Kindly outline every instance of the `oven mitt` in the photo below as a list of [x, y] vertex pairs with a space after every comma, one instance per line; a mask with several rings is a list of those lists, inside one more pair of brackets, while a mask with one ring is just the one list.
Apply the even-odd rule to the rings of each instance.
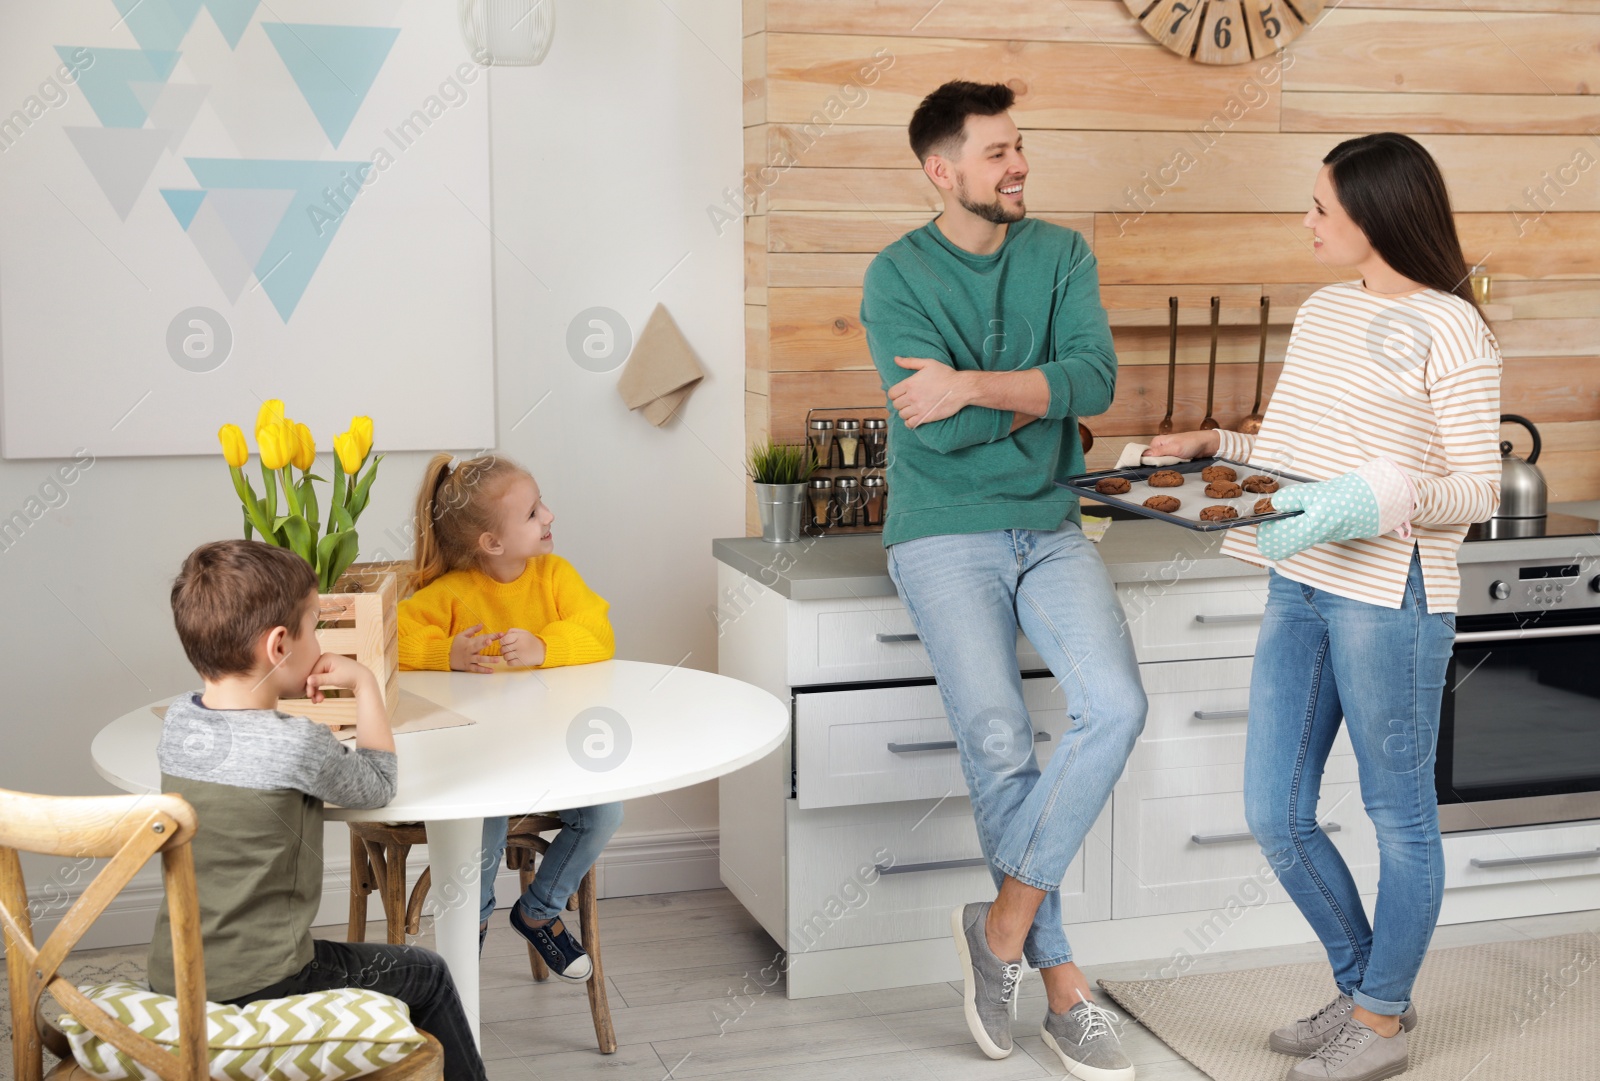
[[1355, 470], [1327, 481], [1288, 486], [1271, 497], [1275, 511], [1301, 510], [1300, 515], [1263, 523], [1257, 530], [1257, 546], [1262, 556], [1273, 561], [1283, 560], [1318, 543], [1375, 537], [1391, 532], [1410, 538], [1410, 518], [1416, 507], [1415, 486], [1409, 477], [1391, 459], [1373, 459]]

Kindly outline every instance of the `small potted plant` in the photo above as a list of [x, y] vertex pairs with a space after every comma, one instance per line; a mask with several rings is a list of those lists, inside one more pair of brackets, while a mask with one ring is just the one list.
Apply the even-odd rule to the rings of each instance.
[[774, 444], [769, 440], [750, 450], [746, 465], [747, 472], [754, 484], [764, 540], [776, 543], [794, 542], [800, 539], [807, 484], [817, 464], [814, 454], [807, 445]]

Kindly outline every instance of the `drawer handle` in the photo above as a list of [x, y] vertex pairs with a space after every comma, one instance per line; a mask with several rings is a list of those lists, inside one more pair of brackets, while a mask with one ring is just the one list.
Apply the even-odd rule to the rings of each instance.
[[881, 875], [910, 873], [939, 870], [986, 866], [986, 860], [980, 857], [910, 864], [896, 864], [892, 865], [874, 864], [875, 868]]
[[[1195, 834], [1191, 836], [1191, 842], [1198, 845], [1211, 845], [1233, 843], [1248, 840], [1253, 840], [1253, 835], [1249, 830], [1239, 832], [1216, 834]], [[1342, 827], [1339, 823], [1330, 821], [1322, 824], [1323, 833], [1334, 833], [1342, 831]]]
[[1211, 720], [1234, 719], [1247, 717], [1249, 712], [1248, 707], [1239, 709], [1217, 710], [1193, 710], [1193, 717], [1198, 720]]
[[1230, 624], [1260, 622], [1264, 619], [1264, 612], [1260, 613], [1212, 614], [1197, 614], [1194, 618], [1195, 622], [1201, 624]]
[[1484, 869], [1523, 865], [1587, 860], [1600, 858], [1600, 847], [1592, 850], [1586, 850], [1573, 852], [1486, 859], [1474, 858], [1470, 860], [1471, 866]]
[[883, 644], [898, 644], [911, 643], [920, 641], [920, 636], [916, 633], [900, 633], [896, 634], [877, 632], [875, 636], [876, 641]]
[[[903, 743], [889, 742], [886, 746], [891, 753], [899, 754], [913, 752], [954, 750], [958, 747], [954, 740], [943, 741], [912, 743]], [[1047, 732], [1039, 731], [1034, 734], [1034, 743], [1051, 741], [1052, 736]]]

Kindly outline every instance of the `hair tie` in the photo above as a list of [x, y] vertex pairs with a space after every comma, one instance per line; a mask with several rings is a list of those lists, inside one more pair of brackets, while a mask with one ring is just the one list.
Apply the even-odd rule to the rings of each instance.
[[460, 466], [460, 459], [455, 456], [451, 456], [450, 460], [447, 467], [447, 471], [452, 473]]

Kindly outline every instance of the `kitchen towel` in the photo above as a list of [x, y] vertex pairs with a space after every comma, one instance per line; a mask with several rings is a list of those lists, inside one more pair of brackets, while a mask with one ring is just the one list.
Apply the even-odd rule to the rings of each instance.
[[1141, 465], [1154, 466], [1168, 466], [1191, 460], [1167, 455], [1149, 455], [1149, 445], [1130, 443], [1125, 446], [1114, 467], [1120, 469], [1136, 468]]
[[640, 412], [655, 426], [662, 426], [676, 412], [705, 374], [693, 350], [663, 305], [658, 304], [652, 313], [618, 380], [617, 389], [629, 409]]

